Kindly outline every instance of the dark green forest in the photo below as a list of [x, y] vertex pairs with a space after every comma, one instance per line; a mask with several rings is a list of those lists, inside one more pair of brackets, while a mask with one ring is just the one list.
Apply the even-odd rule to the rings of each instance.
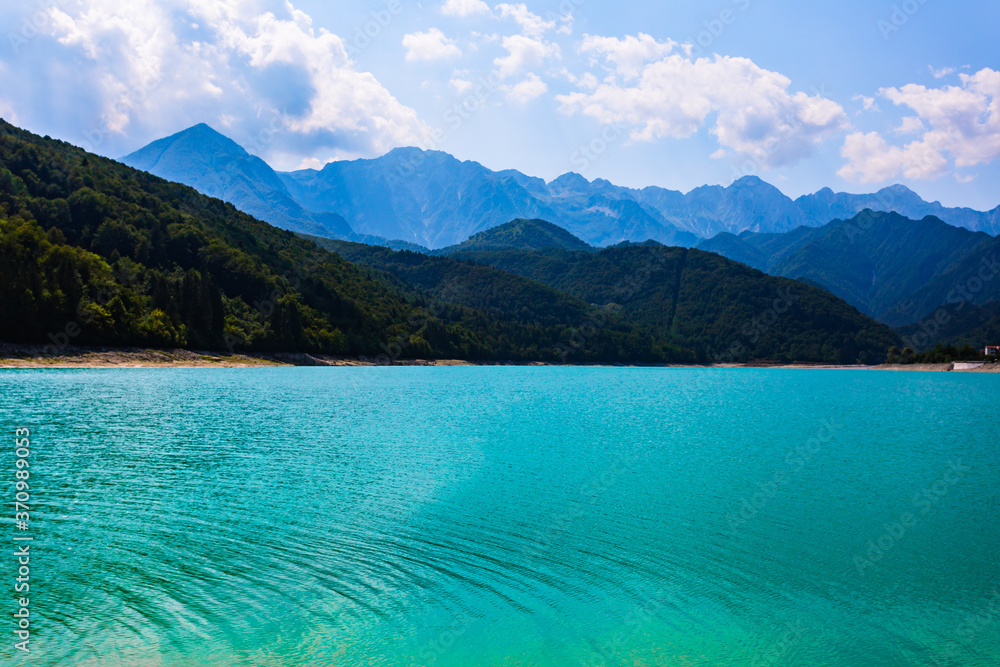
[[489, 265], [543, 283], [589, 303], [614, 309], [621, 320], [648, 331], [667, 345], [681, 345], [697, 351], [699, 357], [718, 362], [752, 359], [803, 360], [836, 363], [875, 363], [883, 360], [889, 347], [900, 342], [897, 334], [826, 291], [795, 280], [773, 277], [715, 254], [692, 249], [666, 247], [655, 243], [625, 244], [595, 252], [551, 248], [532, 252], [513, 250], [453, 253], [450, 257]]
[[459, 252], [505, 250], [537, 250], [556, 247], [568, 250], [597, 250], [590, 245], [558, 226], [540, 219], [517, 219], [508, 223], [500, 225], [474, 235], [462, 243], [428, 253], [436, 255], [449, 255]]
[[[569, 361], [590, 358], [610, 360], [665, 361], [692, 363], [699, 360], [698, 352], [681, 344], [668, 344], [651, 330], [626, 322], [612, 309], [601, 308], [536, 281], [472, 261], [426, 255], [410, 251], [394, 251], [387, 248], [336, 240], [306, 237], [350, 261], [392, 274], [420, 292], [440, 301], [458, 305], [533, 328], [553, 328], [561, 333], [555, 348], [560, 360]], [[580, 344], [581, 335], [586, 344]]]
[[[465, 243], [442, 251], [448, 257], [434, 257], [338, 241], [316, 240], [351, 261], [385, 270], [440, 297], [445, 290], [468, 306], [489, 311], [516, 313], [533, 320], [573, 321], [586, 316], [586, 308], [596, 308], [617, 326], [630, 326], [652, 337], [661, 351], [670, 355], [689, 349], [697, 362], [744, 361], [750, 359], [802, 360], [845, 363], [881, 361], [889, 347], [900, 341], [894, 333], [823, 290], [789, 279], [775, 278], [710, 253], [663, 246], [657, 243], [626, 244], [602, 250], [566, 250], [565, 239], [552, 239], [553, 247], [524, 247], [520, 239], [550, 239], [548, 222], [517, 220], [474, 236], [476, 247], [493, 248], [486, 251], [468, 251]], [[580, 342], [580, 332], [593, 334], [593, 328], [584, 324], [572, 341], [573, 350], [590, 345], [590, 339]], [[502, 249], [502, 239], [519, 239], [514, 248]]]

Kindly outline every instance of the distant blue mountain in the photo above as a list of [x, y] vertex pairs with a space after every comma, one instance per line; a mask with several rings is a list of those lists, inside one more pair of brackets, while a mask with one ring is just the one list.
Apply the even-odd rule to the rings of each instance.
[[1000, 206], [988, 212], [982, 212], [967, 208], [946, 208], [939, 202], [927, 202], [907, 187], [897, 184], [880, 190], [872, 194], [835, 193], [829, 188], [824, 188], [816, 193], [798, 198], [794, 203], [805, 214], [808, 226], [819, 226], [836, 219], [848, 219], [867, 209], [878, 212], [895, 212], [913, 220], [921, 220], [927, 217], [935, 217], [953, 226], [975, 231], [985, 232], [994, 236], [1000, 234]]
[[932, 215], [953, 225], [996, 235], [1000, 230], [1000, 207], [987, 213], [926, 202], [904, 186], [896, 185], [872, 194], [856, 195], [825, 190], [793, 200], [773, 186], [754, 176], [741, 178], [729, 186], [701, 186], [686, 194], [654, 186], [640, 189], [617, 186], [604, 179], [590, 180], [571, 172], [549, 182], [512, 170], [494, 172], [475, 162], [462, 162], [446, 153], [401, 147], [377, 159], [334, 162], [321, 169], [279, 174], [293, 196], [308, 209], [332, 211], [344, 216], [358, 232], [405, 239], [434, 249], [456, 244], [479, 232], [517, 218], [540, 218], [559, 225], [591, 245], [606, 246], [625, 241], [657, 240], [667, 245], [690, 246], [725, 231], [736, 235], [743, 232], [782, 233], [804, 226], [817, 227], [836, 219], [847, 219], [866, 209], [896, 212], [916, 220]]
[[949, 224], [995, 235], [1000, 231], [1000, 207], [986, 213], [927, 202], [901, 184], [870, 194], [856, 195], [825, 190], [793, 200], [757, 177], [743, 177], [729, 186], [703, 186], [686, 193], [653, 186], [639, 189], [617, 186], [604, 179], [590, 180], [571, 172], [549, 182], [513, 170], [493, 171], [476, 162], [460, 161], [447, 153], [400, 147], [377, 159], [332, 162], [322, 169], [276, 173], [262, 161], [207, 126], [200, 125], [150, 145], [123, 159], [127, 164], [193, 186], [204, 193], [230, 201], [240, 209], [277, 226], [316, 235], [415, 249], [438, 249], [458, 244], [478, 233], [517, 219], [541, 219], [554, 223], [589, 244], [600, 247], [652, 239], [667, 245], [689, 247], [723, 232], [783, 233], [802, 227], [819, 227], [835, 219], [848, 219], [866, 209], [896, 212], [913, 220], [934, 216]]
[[263, 160], [250, 154], [233, 141], [203, 123], [155, 142], [125, 157], [121, 161], [130, 166], [194, 188], [205, 194], [231, 203], [238, 209], [279, 228], [329, 237], [346, 239], [353, 236], [353, 231], [347, 221], [337, 213], [308, 211], [291, 197], [281, 179]]
[[480, 232], [516, 219], [544, 219], [560, 226], [592, 245], [608, 245], [624, 240], [656, 239], [672, 245], [692, 246], [699, 237], [676, 228], [631, 199], [596, 191], [586, 179], [571, 174], [548, 184], [515, 171], [494, 172], [475, 162], [460, 161], [446, 153], [401, 147], [378, 159], [330, 163], [320, 171], [306, 170], [280, 175], [293, 197], [309, 209], [333, 211], [347, 218], [357, 232], [404, 239], [435, 249], [459, 243]]

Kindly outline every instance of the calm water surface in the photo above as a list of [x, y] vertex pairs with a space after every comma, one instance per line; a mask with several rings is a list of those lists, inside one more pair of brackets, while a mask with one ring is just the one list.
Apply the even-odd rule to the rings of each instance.
[[[536, 665], [999, 665], [1000, 655], [1000, 375], [820, 371], [567, 368], [328, 368], [312, 369], [0, 371], [0, 429], [32, 429], [32, 558], [33, 665]], [[2, 662], [12, 656], [14, 593], [6, 583], [4, 597]], [[13, 451], [4, 454], [5, 534], [12, 536]], [[4, 582], [14, 579], [14, 558], [0, 560]]]

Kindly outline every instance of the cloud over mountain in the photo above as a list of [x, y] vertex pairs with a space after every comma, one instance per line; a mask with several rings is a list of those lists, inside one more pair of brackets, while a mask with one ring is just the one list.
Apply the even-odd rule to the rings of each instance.
[[[550, 179], [570, 168], [637, 186], [654, 180], [687, 190], [706, 182], [725, 184], [749, 174], [765, 176], [800, 194], [823, 186], [902, 181], [948, 203], [993, 208], [1000, 163], [999, 68], [990, 59], [994, 40], [987, 14], [971, 7], [935, 5], [906, 27], [906, 40], [892, 39], [893, 58], [886, 58], [881, 34], [858, 35], [857, 11], [846, 5], [800, 3], [794, 11], [787, 6], [736, 0], [711, 9], [691, 0], [662, 7], [567, 0], [436, 0], [424, 4], [398, 0], [328, 3], [282, 0], [50, 0], [0, 3], [0, 117], [111, 156], [121, 156], [150, 141], [202, 122], [213, 126], [280, 169], [318, 167], [336, 159], [373, 158], [401, 146], [440, 148], [502, 168], [530, 168]], [[792, 16], [804, 26], [794, 47], [787, 33]]]
[[[428, 130], [413, 110], [399, 102], [372, 74], [359, 70], [351, 55], [351, 45], [338, 35], [313, 25], [312, 18], [289, 3], [275, 0], [135, 0], [127, 4], [111, 0], [80, 0], [53, 5], [39, 37], [19, 43], [14, 65], [6, 75], [0, 98], [17, 98], [19, 113], [47, 119], [45, 124], [97, 151], [115, 154], [128, 145], [124, 135], [155, 135], [206, 119], [220, 125], [254, 151], [280, 163], [304, 158], [376, 153], [420, 140]], [[41, 81], [45, 90], [73, 97], [72, 107], [62, 109], [36, 94]]]
[[577, 91], [557, 97], [565, 114], [586, 114], [607, 125], [620, 124], [630, 128], [632, 141], [647, 142], [665, 138], [687, 138], [716, 119], [710, 130], [723, 148], [752, 157], [765, 168], [790, 164], [809, 155], [815, 145], [847, 127], [846, 114], [841, 106], [817, 93], [791, 92], [791, 80], [781, 74], [761, 68], [749, 59], [724, 56], [693, 59], [680, 52], [672, 42], [658, 43], [647, 35], [622, 39], [587, 36], [581, 46], [582, 52], [602, 56], [606, 76], [596, 88]]
[[842, 154], [849, 162], [838, 173], [847, 180], [866, 183], [885, 181], [902, 175], [914, 179], [936, 178], [948, 173], [951, 164], [959, 168], [979, 165], [1000, 159], [1000, 72], [985, 68], [974, 74], [959, 74], [960, 86], [951, 85], [935, 88], [912, 84], [879, 90], [879, 95], [899, 107], [908, 107], [915, 115], [906, 117], [898, 133], [921, 133], [920, 138], [902, 146], [890, 145], [878, 132], [850, 134], [846, 139]]

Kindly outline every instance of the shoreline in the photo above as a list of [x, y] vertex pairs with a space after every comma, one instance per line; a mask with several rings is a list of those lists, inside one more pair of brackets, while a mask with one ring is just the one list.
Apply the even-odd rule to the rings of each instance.
[[362, 357], [336, 357], [301, 353], [247, 354], [175, 349], [129, 348], [66, 348], [57, 355], [45, 354], [44, 346], [21, 346], [0, 344], [0, 369], [39, 368], [64, 369], [137, 368], [245, 368], [332, 367], [416, 366], [439, 367], [504, 366], [567, 367], [621, 367], [749, 369], [846, 370], [862, 370], [977, 373], [1000, 372], [1000, 363], [989, 363], [979, 368], [955, 369], [953, 364], [927, 364], [870, 366], [811, 363], [757, 362], [696, 365], [688, 364], [576, 364], [572, 363], [495, 361], [482, 362], [465, 360], [417, 359], [396, 360], [389, 364]]
[[[986, 363], [981, 366], [974, 368], [955, 368], [955, 363], [922, 364], [896, 365], [885, 364], [873, 368], [876, 370], [902, 372], [943, 372], [966, 373], [1000, 373], [1000, 363], [992, 362], [994, 363]], [[959, 364], [966, 364], [970, 365], [977, 362], [955, 362]]]

